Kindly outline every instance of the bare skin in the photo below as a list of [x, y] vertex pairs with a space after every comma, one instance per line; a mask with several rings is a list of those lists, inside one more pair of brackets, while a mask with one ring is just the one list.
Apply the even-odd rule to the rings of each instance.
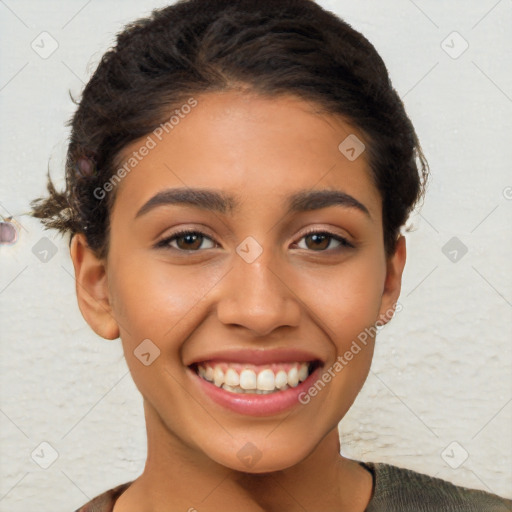
[[[144, 471], [116, 502], [114, 512], [235, 511], [364, 511], [372, 494], [372, 476], [360, 465], [340, 455], [337, 426], [354, 401], [368, 375], [375, 341], [371, 336], [362, 350], [308, 403], [271, 415], [257, 417], [234, 412], [212, 401], [198, 386], [199, 379], [189, 366], [214, 349], [275, 349], [289, 347], [313, 352], [323, 363], [322, 372], [332, 367], [366, 328], [388, 321], [399, 295], [406, 254], [404, 237], [399, 237], [396, 253], [386, 258], [383, 242], [382, 201], [370, 175], [365, 153], [351, 162], [337, 148], [349, 134], [363, 135], [338, 117], [315, 112], [310, 104], [292, 96], [269, 98], [234, 91], [197, 96], [198, 105], [118, 184], [112, 215], [109, 252], [105, 261], [94, 256], [81, 233], [73, 238], [71, 252], [76, 274], [78, 303], [84, 317], [97, 334], [107, 339], [120, 338], [133, 379], [143, 396], [149, 451]], [[137, 216], [139, 209], [159, 191], [177, 188], [199, 188], [224, 192], [239, 198], [238, 209], [213, 212], [181, 204], [160, 205]], [[333, 205], [309, 211], [287, 213], [287, 198], [298, 191], [327, 190], [344, 192], [366, 207], [367, 213], [350, 204]], [[133, 352], [147, 338], [161, 351], [158, 357], [146, 367]], [[249, 236], [263, 249], [261, 255], [249, 264], [235, 250]], [[250, 468], [238, 453], [249, 443], [261, 457]], [[204, 234], [192, 244], [182, 236], [156, 246], [183, 228]], [[346, 242], [327, 237], [319, 246], [307, 233], [309, 229], [342, 237]], [[143, 140], [130, 145], [122, 155], [127, 158], [141, 147]]]

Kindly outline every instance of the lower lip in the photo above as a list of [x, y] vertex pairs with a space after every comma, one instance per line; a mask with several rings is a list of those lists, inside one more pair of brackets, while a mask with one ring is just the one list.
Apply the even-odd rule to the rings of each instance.
[[198, 383], [200, 390], [216, 403], [236, 413], [254, 416], [265, 416], [274, 415], [281, 412], [286, 411], [298, 405], [302, 405], [298, 398], [301, 393], [306, 393], [310, 386], [317, 380], [322, 367], [318, 367], [310, 374], [306, 380], [300, 383], [296, 387], [286, 390], [264, 395], [256, 394], [236, 393], [227, 391], [200, 377], [193, 370], [189, 369], [194, 378], [194, 382]]

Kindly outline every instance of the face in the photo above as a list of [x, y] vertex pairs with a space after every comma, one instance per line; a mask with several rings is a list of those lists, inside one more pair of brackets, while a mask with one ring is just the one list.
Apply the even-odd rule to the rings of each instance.
[[[398, 296], [405, 253], [400, 248], [393, 257], [386, 259], [383, 242], [381, 198], [370, 177], [365, 152], [351, 162], [337, 147], [350, 134], [363, 135], [337, 117], [315, 113], [310, 104], [293, 97], [268, 98], [229, 91], [196, 97], [198, 105], [158, 142], [118, 185], [111, 220], [109, 253], [104, 265], [105, 275], [89, 288], [105, 306], [91, 312], [82, 300], [80, 308], [97, 333], [110, 338], [120, 335], [130, 372], [145, 400], [148, 435], [157, 435], [199, 461], [208, 459], [241, 471], [263, 472], [286, 468], [304, 459], [345, 415], [365, 381], [372, 360], [374, 323], [389, 314]], [[125, 149], [125, 159], [140, 148], [146, 138]], [[358, 352], [353, 346], [366, 330], [367, 335]], [[80, 260], [74, 252], [75, 268], [80, 272]]]

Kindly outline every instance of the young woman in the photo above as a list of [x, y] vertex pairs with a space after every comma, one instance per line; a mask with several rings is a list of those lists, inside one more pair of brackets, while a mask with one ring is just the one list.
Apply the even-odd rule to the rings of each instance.
[[406, 256], [405, 239], [400, 230], [423, 193], [428, 171], [415, 131], [375, 49], [361, 34], [310, 0], [187, 0], [154, 12], [151, 17], [131, 23], [118, 37], [116, 47], [106, 53], [86, 87], [72, 122], [64, 192], [58, 192], [49, 180], [49, 196], [33, 202], [33, 213], [48, 226], [69, 234], [79, 308], [94, 332], [107, 339], [121, 338], [127, 363], [144, 400], [148, 445], [147, 463], [141, 477], [106, 492], [81, 508], [80, 512], [269, 511], [510, 511], [512, 501], [388, 464], [358, 462], [341, 456], [337, 426], [362, 388], [371, 364], [377, 326], [390, 321], [396, 308]]

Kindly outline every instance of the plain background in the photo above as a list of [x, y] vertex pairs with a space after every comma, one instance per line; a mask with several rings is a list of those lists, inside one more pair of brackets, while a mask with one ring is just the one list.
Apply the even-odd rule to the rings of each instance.
[[[341, 16], [374, 44], [388, 66], [391, 78], [415, 125], [433, 173], [424, 208], [410, 219], [414, 229], [408, 233], [408, 256], [401, 299], [403, 310], [379, 333], [374, 361], [365, 387], [340, 426], [343, 454], [361, 460], [388, 462], [468, 486], [512, 497], [512, 331], [511, 223], [512, 219], [511, 131], [512, 99], [511, 46], [512, 2], [491, 0], [438, 2], [398, 0], [380, 2], [328, 0], [318, 2]], [[18, 221], [20, 239], [13, 246], [0, 246], [1, 353], [0, 392], [0, 511], [71, 511], [106, 489], [135, 478], [142, 470], [145, 457], [145, 435], [141, 398], [128, 373], [119, 341], [106, 341], [96, 336], [84, 321], [77, 307], [67, 241], [26, 215], [29, 201], [44, 192], [47, 165], [59, 184], [63, 183], [63, 167], [68, 129], [64, 126], [74, 109], [67, 90], [77, 95], [123, 24], [169, 3], [161, 0], [0, 0], [0, 191], [0, 214]], [[56, 248], [43, 262], [37, 255], [37, 243]], [[43, 32], [48, 32], [59, 47], [45, 59], [32, 46], [49, 52], [52, 42]]]

